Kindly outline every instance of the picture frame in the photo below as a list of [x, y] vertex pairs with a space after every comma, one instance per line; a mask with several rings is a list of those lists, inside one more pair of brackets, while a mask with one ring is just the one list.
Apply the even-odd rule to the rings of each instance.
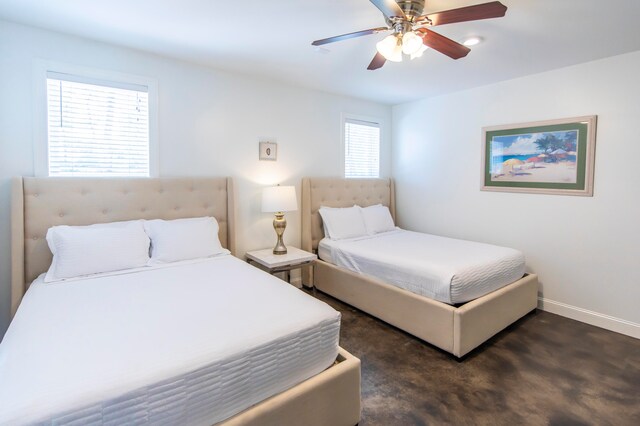
[[259, 144], [259, 160], [277, 161], [277, 143], [265, 141], [261, 141]]
[[596, 131], [597, 115], [487, 127], [482, 128], [482, 156], [481, 191], [515, 192], [583, 196], [593, 196]]

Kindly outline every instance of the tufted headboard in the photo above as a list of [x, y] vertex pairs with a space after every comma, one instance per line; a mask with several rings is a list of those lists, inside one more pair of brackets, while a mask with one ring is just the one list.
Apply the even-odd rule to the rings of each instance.
[[12, 183], [12, 300], [11, 311], [13, 315], [30, 283], [49, 268], [52, 257], [45, 238], [48, 228], [57, 225], [82, 225], [139, 219], [172, 219], [190, 217], [214, 216], [220, 224], [219, 236], [222, 246], [235, 253], [235, 211], [233, 182], [231, 178], [74, 178], [49, 178], [15, 177]]
[[318, 211], [321, 206], [334, 207], [350, 207], [355, 204], [365, 207], [370, 205], [381, 204], [388, 206], [394, 221], [396, 220], [394, 185], [392, 179], [356, 179], [334, 178], [303, 178], [302, 183], [302, 249], [315, 252], [319, 242], [324, 236], [322, 221]]

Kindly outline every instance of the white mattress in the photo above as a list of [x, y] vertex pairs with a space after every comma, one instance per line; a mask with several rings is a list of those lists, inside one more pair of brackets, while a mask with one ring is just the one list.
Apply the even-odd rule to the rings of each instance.
[[525, 260], [523, 254], [516, 250], [487, 244], [455, 239], [397, 229], [371, 236], [340, 240], [322, 239], [319, 244], [318, 255], [323, 260], [358, 273], [374, 276], [385, 282], [426, 297], [450, 304], [464, 303], [496, 290], [521, 278], [525, 271]]
[[338, 353], [340, 314], [322, 302], [236, 258], [228, 255], [198, 262], [146, 269], [142, 271], [67, 282], [45, 284], [40, 277], [28, 290], [0, 346], [0, 424], [151, 424], [210, 425], [225, 419], [320, 372], [332, 364]]

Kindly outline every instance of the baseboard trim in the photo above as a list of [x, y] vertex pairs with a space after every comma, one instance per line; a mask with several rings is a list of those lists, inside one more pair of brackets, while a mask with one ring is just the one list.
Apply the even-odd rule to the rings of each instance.
[[544, 298], [538, 296], [538, 308], [545, 311], [556, 314], [579, 321], [602, 328], [636, 338], [640, 339], [640, 324], [596, 312]]

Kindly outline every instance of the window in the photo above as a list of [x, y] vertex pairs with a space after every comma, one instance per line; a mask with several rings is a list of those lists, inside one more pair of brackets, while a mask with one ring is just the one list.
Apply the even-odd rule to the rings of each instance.
[[379, 178], [380, 133], [380, 127], [378, 123], [347, 118], [344, 122], [345, 175], [346, 178]]
[[149, 86], [91, 79], [69, 74], [48, 71], [46, 80], [48, 137], [47, 142], [48, 176], [91, 176], [108, 177], [129, 176], [150, 177]]

